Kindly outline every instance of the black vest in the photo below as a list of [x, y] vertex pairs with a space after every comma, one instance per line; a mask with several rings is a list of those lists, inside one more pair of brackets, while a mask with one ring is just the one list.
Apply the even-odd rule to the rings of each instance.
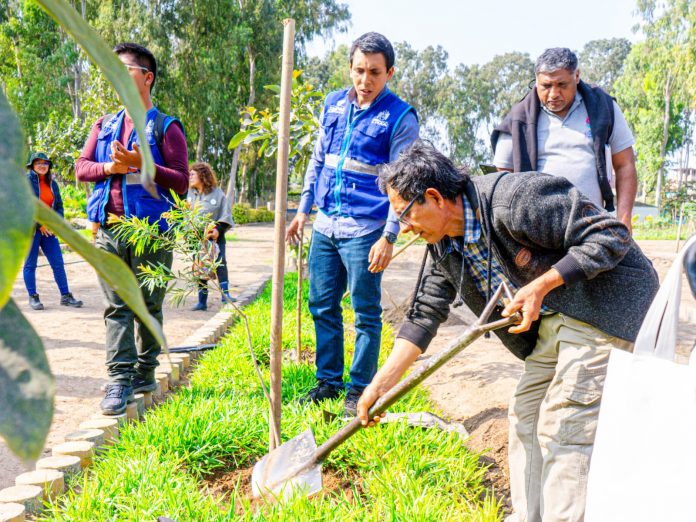
[[[515, 105], [499, 125], [495, 127], [491, 137], [492, 149], [495, 151], [500, 132], [512, 135], [513, 145], [513, 170], [516, 172], [533, 171], [537, 170], [537, 120], [541, 108], [541, 104], [534, 86], [524, 99]], [[612, 191], [608, 178], [605, 151], [613, 130], [614, 118], [613, 98], [600, 88], [596, 86], [591, 86], [580, 80], [578, 90], [584, 101], [590, 121], [597, 171], [598, 182], [606, 210], [611, 211], [615, 210]]]

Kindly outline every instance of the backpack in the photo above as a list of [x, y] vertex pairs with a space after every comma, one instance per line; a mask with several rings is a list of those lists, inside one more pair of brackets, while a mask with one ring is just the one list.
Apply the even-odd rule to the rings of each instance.
[[[153, 130], [156, 145], [161, 152], [162, 149], [162, 144], [164, 137], [164, 125], [167, 115], [162, 112], [158, 111], [158, 112], [154, 121]], [[117, 114], [107, 114], [102, 121], [102, 128], [109, 123]], [[181, 127], [183, 132], [183, 126], [178, 119], [174, 118], [173, 122], [178, 122]]]

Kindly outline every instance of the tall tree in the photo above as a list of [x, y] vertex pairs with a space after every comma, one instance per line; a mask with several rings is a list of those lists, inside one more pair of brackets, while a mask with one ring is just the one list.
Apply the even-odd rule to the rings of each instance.
[[441, 142], [443, 126], [440, 114], [440, 107], [446, 86], [446, 79], [448, 71], [448, 54], [442, 46], [429, 46], [421, 51], [415, 50], [406, 42], [395, 43], [396, 62], [394, 75], [390, 83], [390, 88], [402, 98], [414, 107], [418, 113], [421, 126], [421, 136], [436, 142]]
[[636, 135], [639, 176], [648, 190], [654, 189], [656, 206], [660, 208], [662, 203], [663, 184], [667, 167], [667, 156], [682, 146], [688, 135], [690, 112], [696, 108], [694, 63], [696, 63], [696, 4], [687, 0], [669, 0], [659, 5], [655, 0], [639, 0], [638, 11], [642, 18], [641, 28], [646, 37], [644, 41], [634, 45], [627, 59], [623, 76], [616, 82], [616, 95]]
[[616, 80], [622, 75], [624, 63], [631, 49], [631, 42], [624, 38], [612, 38], [610, 39], [598, 39], [587, 42], [578, 54], [579, 66], [583, 80], [587, 82], [599, 85], [611, 94]]

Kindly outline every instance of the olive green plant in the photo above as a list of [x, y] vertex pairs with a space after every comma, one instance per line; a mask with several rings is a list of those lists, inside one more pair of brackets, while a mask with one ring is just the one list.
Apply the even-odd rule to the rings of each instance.
[[[319, 118], [321, 111], [324, 94], [309, 84], [301, 81], [302, 71], [296, 70], [293, 73], [291, 102], [289, 159], [293, 166], [293, 173], [303, 175], [311, 156], [313, 143], [320, 124]], [[248, 145], [255, 143], [260, 144], [257, 152], [258, 156], [272, 157], [276, 155], [277, 149], [279, 111], [269, 109], [259, 110], [254, 107], [246, 107], [240, 112], [250, 119], [246, 121], [246, 126], [231, 139], [228, 148], [232, 150], [241, 144]], [[280, 97], [280, 85], [266, 85], [265, 89], [273, 92]]]
[[[45, 225], [94, 267], [99, 276], [116, 291], [166, 349], [166, 342], [161, 326], [148, 312], [135, 276], [120, 259], [95, 248], [52, 210], [34, 197], [24, 176], [22, 165], [26, 153], [17, 117], [10, 108], [4, 95], [0, 90], [0, 229], [0, 405], [0, 433], [11, 450], [24, 460], [36, 459], [43, 448], [53, 415], [54, 383], [41, 340], [10, 297], [14, 281], [29, 249], [36, 221]], [[129, 112], [139, 136], [144, 137], [146, 112], [135, 85], [122, 63], [98, 35], [65, 0], [37, 0], [38, 4], [78, 43], [113, 86]], [[146, 187], [153, 192], [154, 163], [149, 149], [144, 147], [142, 172]]]

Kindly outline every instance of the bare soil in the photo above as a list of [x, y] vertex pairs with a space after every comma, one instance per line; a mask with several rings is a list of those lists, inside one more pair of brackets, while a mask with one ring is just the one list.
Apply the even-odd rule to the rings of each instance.
[[[209, 494], [220, 498], [223, 509], [233, 509], [236, 516], [243, 516], [248, 511], [255, 512], [262, 510], [269, 500], [261, 498], [255, 498], [252, 492], [251, 479], [254, 465], [218, 473], [205, 480], [205, 486]], [[339, 495], [351, 500], [357, 495], [362, 495], [357, 474], [347, 477], [333, 469], [325, 466], [322, 470], [322, 490], [316, 497], [322, 497], [328, 495]]]

